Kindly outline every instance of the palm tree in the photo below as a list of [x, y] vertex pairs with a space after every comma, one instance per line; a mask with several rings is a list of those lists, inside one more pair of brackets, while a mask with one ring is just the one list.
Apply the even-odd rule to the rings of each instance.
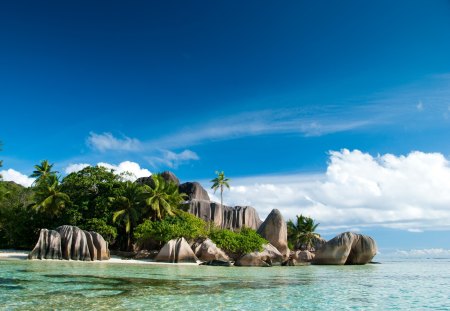
[[53, 165], [55, 164], [50, 164], [47, 160], [43, 160], [40, 165], [36, 165], [34, 166], [35, 170], [33, 172], [30, 176], [31, 177], [36, 178], [35, 182], [33, 183], [38, 184], [41, 180], [45, 180], [48, 176], [55, 175], [59, 172], [55, 171], [52, 171]]
[[115, 222], [119, 219], [123, 220], [125, 224], [125, 231], [127, 234], [127, 250], [131, 250], [131, 240], [132, 232], [136, 223], [139, 218], [139, 211], [142, 206], [142, 187], [138, 184], [130, 182], [127, 182], [125, 186], [123, 194], [116, 197], [110, 197], [109, 200], [112, 206], [115, 207], [116, 211], [113, 215], [113, 222]]
[[315, 240], [320, 238], [320, 234], [314, 232], [320, 223], [316, 224], [312, 218], [301, 215], [296, 215], [296, 224], [290, 219], [287, 224], [288, 234], [288, 240], [293, 247], [298, 249], [303, 246], [307, 249], [311, 249]]
[[211, 187], [211, 189], [214, 189], [214, 194], [216, 191], [216, 190], [220, 188], [221, 202], [221, 206], [223, 206], [223, 194], [224, 186], [228, 188], [229, 189], [230, 187], [228, 181], [229, 183], [230, 179], [225, 177], [224, 173], [222, 170], [221, 172], [217, 171], [215, 172], [217, 176], [217, 177], [210, 181], [214, 184]]
[[143, 195], [145, 198], [145, 204], [150, 207], [155, 219], [162, 219], [167, 215], [171, 216], [175, 215], [177, 208], [187, 199], [187, 195], [179, 192], [178, 186], [172, 182], [167, 182], [160, 174], [156, 174], [151, 176], [153, 183], [153, 187], [147, 186], [149, 185], [144, 185], [144, 190]]
[[66, 205], [71, 203], [70, 198], [68, 195], [60, 191], [60, 186], [59, 181], [56, 175], [48, 175], [45, 180], [43, 180], [36, 186], [34, 196], [35, 203], [32, 204], [32, 207], [37, 211], [43, 212], [48, 214], [54, 216], [58, 215], [62, 209], [64, 209]]

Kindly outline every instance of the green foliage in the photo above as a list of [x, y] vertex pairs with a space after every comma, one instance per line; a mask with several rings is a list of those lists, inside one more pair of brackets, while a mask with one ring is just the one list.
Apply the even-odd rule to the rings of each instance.
[[114, 243], [115, 240], [118, 234], [117, 230], [115, 227], [108, 225], [105, 221], [101, 219], [94, 218], [86, 221], [86, 223], [82, 228], [85, 230], [90, 231], [94, 231], [100, 234], [109, 244]]
[[61, 187], [58, 179], [56, 175], [52, 174], [49, 174], [45, 177], [41, 177], [36, 184], [33, 198], [34, 200], [33, 208], [38, 212], [42, 212], [50, 216], [55, 216], [59, 215], [66, 205], [71, 203], [70, 199], [68, 195], [60, 191]]
[[166, 182], [164, 178], [160, 174], [152, 175], [153, 187], [148, 186], [144, 186], [143, 196], [144, 196], [146, 205], [149, 209], [150, 214], [153, 219], [162, 219], [167, 216], [174, 216], [176, 212], [181, 205], [186, 199], [187, 195], [183, 193], [179, 193], [178, 186], [174, 183], [170, 182]]
[[200, 237], [204, 237], [208, 234], [206, 229], [207, 225], [205, 221], [191, 214], [179, 210], [176, 215], [167, 217], [159, 221], [154, 221], [146, 220], [135, 229], [135, 237], [140, 243], [150, 239], [151, 240], [158, 241], [164, 243], [172, 239], [183, 237], [189, 240], [195, 239]]
[[303, 247], [310, 250], [313, 246], [314, 239], [320, 238], [319, 234], [314, 232], [317, 228], [319, 224], [316, 224], [312, 218], [301, 215], [296, 215], [296, 224], [291, 220], [287, 221], [288, 239], [288, 244], [291, 249], [299, 249]]
[[52, 171], [54, 164], [50, 164], [47, 160], [43, 160], [40, 165], [36, 165], [34, 166], [35, 170], [33, 172], [30, 176], [31, 177], [36, 178], [35, 183], [36, 184], [38, 184], [43, 181], [46, 181], [47, 178], [57, 176], [55, 175], [59, 172], [55, 171]]
[[[120, 177], [103, 167], [94, 166], [96, 167], [87, 167], [80, 171], [69, 174], [62, 180], [61, 187], [61, 191], [65, 193], [70, 197], [72, 202], [71, 213], [77, 215], [72, 219], [77, 222], [70, 224], [84, 226], [88, 220], [94, 218], [101, 219], [111, 226], [114, 207], [111, 206], [109, 198], [118, 196], [122, 193], [125, 183], [120, 181]], [[72, 217], [66, 217], [70, 219]]]
[[38, 214], [32, 209], [28, 208], [32, 200], [32, 191], [30, 188], [26, 188], [12, 182], [0, 182], [1, 187], [4, 188], [7, 193], [4, 197], [0, 198], [0, 248], [11, 248], [30, 249], [36, 241], [39, 230], [42, 225], [46, 223], [47, 219]]
[[235, 232], [230, 230], [224, 229], [215, 229], [211, 230], [209, 236], [214, 243], [220, 248], [229, 253], [232, 253], [239, 256], [248, 253], [256, 251], [262, 251], [263, 244], [267, 244], [269, 242], [261, 237], [255, 230], [248, 228], [243, 228], [239, 231]]
[[211, 189], [214, 189], [214, 193], [218, 190], [216, 189], [220, 189], [221, 199], [221, 205], [223, 205], [223, 193], [224, 187], [230, 188], [229, 183], [230, 179], [225, 177], [224, 172], [222, 171], [217, 171], [215, 172], [217, 176], [217, 177], [210, 181], [214, 184], [211, 187]]

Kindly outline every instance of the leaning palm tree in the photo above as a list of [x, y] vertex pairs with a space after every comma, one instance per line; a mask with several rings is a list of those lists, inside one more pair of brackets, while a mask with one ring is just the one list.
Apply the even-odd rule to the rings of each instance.
[[34, 169], [33, 173], [29, 176], [36, 179], [34, 183], [37, 184], [42, 180], [44, 180], [48, 177], [52, 175], [55, 175], [59, 172], [55, 171], [52, 171], [53, 165], [55, 164], [50, 164], [47, 160], [43, 160], [39, 166], [39, 164], [34, 166], [35, 170]]
[[139, 211], [142, 207], [142, 187], [138, 184], [130, 182], [127, 182], [125, 186], [124, 192], [120, 195], [116, 197], [110, 197], [109, 200], [112, 207], [116, 209], [113, 215], [113, 222], [119, 221], [117, 219], [123, 220], [125, 227], [125, 231], [127, 234], [127, 250], [131, 250], [131, 239], [133, 228], [135, 227], [136, 223], [139, 218]]
[[210, 181], [214, 184], [211, 187], [211, 189], [214, 189], [214, 194], [220, 187], [221, 202], [221, 206], [223, 206], [223, 193], [224, 187], [230, 188], [229, 183], [230, 179], [225, 177], [224, 173], [223, 171], [219, 172], [219, 171], [214, 172], [216, 173], [217, 177]]
[[164, 218], [166, 215], [173, 216], [182, 203], [187, 199], [187, 195], [179, 192], [178, 186], [174, 183], [166, 180], [159, 174], [156, 174], [151, 176], [153, 183], [152, 187], [144, 185], [143, 197], [144, 195], [146, 206], [150, 208], [154, 218], [159, 220]]
[[316, 224], [312, 218], [301, 215], [296, 215], [296, 224], [290, 219], [287, 224], [288, 234], [288, 240], [293, 248], [300, 248], [305, 247], [306, 249], [310, 249], [313, 247], [314, 241], [321, 237], [318, 233], [314, 232], [317, 228], [319, 224]]
[[34, 196], [34, 202], [32, 206], [36, 211], [45, 213], [54, 216], [58, 215], [66, 206], [66, 205], [71, 203], [70, 198], [68, 195], [60, 191], [60, 186], [59, 181], [56, 175], [48, 175], [45, 180], [41, 182], [36, 186]]

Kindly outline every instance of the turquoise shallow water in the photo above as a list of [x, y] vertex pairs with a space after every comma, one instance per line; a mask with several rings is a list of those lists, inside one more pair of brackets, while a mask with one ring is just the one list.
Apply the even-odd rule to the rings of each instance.
[[123, 264], [13, 260], [0, 260], [0, 310], [155, 310], [164, 308], [168, 310], [450, 310], [450, 260], [392, 261], [362, 266], [310, 266], [259, 268], [190, 266], [128, 265]]

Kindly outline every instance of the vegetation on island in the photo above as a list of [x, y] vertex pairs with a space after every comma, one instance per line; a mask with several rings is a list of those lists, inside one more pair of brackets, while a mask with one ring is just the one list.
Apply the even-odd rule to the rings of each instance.
[[[0, 195], [0, 248], [32, 249], [37, 240], [41, 228], [53, 229], [64, 224], [77, 226], [84, 230], [95, 231], [101, 234], [113, 249], [132, 250], [133, 244], [148, 245], [158, 248], [171, 239], [183, 237], [189, 240], [203, 239], [209, 237], [220, 247], [226, 251], [235, 254], [242, 254], [263, 249], [262, 245], [268, 242], [257, 234], [255, 230], [244, 228], [236, 232], [217, 228], [201, 219], [182, 210], [183, 204], [187, 199], [186, 194], [180, 193], [177, 185], [167, 181], [159, 174], [152, 175], [150, 184], [126, 181], [123, 175], [117, 175], [112, 170], [99, 166], [87, 167], [77, 172], [73, 172], [62, 178], [49, 162], [46, 160], [35, 166], [31, 177], [36, 178], [31, 187], [27, 188], [11, 182], [0, 181], [0, 188], [5, 195]], [[222, 172], [218, 176], [218, 188], [229, 187], [228, 180]]]
[[296, 219], [295, 223], [291, 220], [287, 221], [288, 239], [288, 245], [290, 249], [312, 249], [316, 240], [320, 238], [319, 234], [315, 232], [319, 224], [315, 222], [312, 218], [301, 215], [296, 215]]

